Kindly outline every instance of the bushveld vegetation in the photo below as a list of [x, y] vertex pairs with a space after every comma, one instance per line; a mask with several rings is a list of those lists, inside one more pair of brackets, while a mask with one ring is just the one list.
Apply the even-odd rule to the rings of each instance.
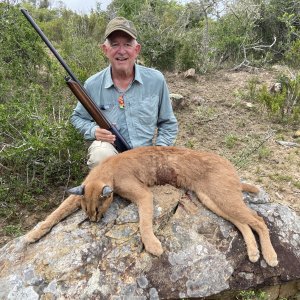
[[[192, 67], [202, 74], [223, 68], [236, 69], [240, 68], [265, 67], [277, 63], [283, 63], [293, 67], [300, 67], [300, 2], [291, 0], [197, 0], [184, 4], [171, 0], [113, 0], [106, 11], [101, 10], [101, 5], [86, 15], [80, 15], [63, 7], [51, 8], [49, 1], [1, 1], [0, 6], [0, 132], [0, 218], [10, 225], [3, 228], [10, 234], [15, 234], [18, 228], [18, 217], [21, 211], [29, 211], [37, 209], [37, 200], [41, 209], [49, 205], [47, 195], [57, 188], [80, 182], [86, 173], [85, 160], [86, 146], [81, 137], [70, 125], [69, 118], [76, 101], [65, 86], [64, 80], [65, 72], [45, 47], [43, 43], [20, 12], [20, 7], [26, 7], [81, 82], [108, 64], [98, 47], [101, 42], [107, 22], [115, 16], [123, 16], [131, 20], [136, 24], [139, 34], [138, 38], [142, 46], [141, 58], [145, 65], [165, 71], [183, 71]], [[281, 77], [282, 89], [279, 94], [272, 94], [265, 88], [256, 91], [252, 84], [253, 96], [266, 106], [279, 120], [300, 121], [300, 76]], [[236, 142], [232, 136], [227, 142], [230, 146]]]

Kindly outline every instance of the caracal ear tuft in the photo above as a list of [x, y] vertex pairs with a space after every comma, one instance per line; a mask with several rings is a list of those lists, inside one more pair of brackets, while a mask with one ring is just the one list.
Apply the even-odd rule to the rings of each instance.
[[84, 195], [84, 187], [83, 185], [79, 185], [81, 186], [74, 187], [68, 190], [68, 193], [78, 195]]
[[104, 186], [102, 190], [102, 196], [109, 197], [107, 196], [111, 196], [110, 195], [113, 191], [111, 187], [109, 186]]

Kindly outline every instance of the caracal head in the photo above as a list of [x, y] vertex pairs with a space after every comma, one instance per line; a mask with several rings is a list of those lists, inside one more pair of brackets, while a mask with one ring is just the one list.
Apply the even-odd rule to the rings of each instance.
[[81, 195], [81, 207], [86, 213], [91, 221], [98, 222], [109, 207], [113, 199], [113, 191], [111, 187], [103, 183], [99, 183], [99, 180], [94, 182], [88, 182], [83, 185], [78, 186], [71, 189], [67, 191], [71, 194]]

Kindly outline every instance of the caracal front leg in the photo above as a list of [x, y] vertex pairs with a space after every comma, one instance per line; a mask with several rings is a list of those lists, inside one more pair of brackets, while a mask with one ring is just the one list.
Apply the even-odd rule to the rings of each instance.
[[140, 231], [143, 243], [145, 247], [146, 251], [154, 255], [159, 256], [163, 253], [163, 249], [160, 242], [154, 234], [153, 229], [153, 197], [151, 191], [150, 194], [144, 195], [137, 203], [139, 214], [139, 223]]
[[[120, 193], [120, 195], [130, 200], [137, 205], [139, 214], [139, 225], [141, 237], [143, 243], [145, 247], [146, 251], [154, 255], [159, 256], [163, 253], [163, 249], [161, 244], [157, 237], [154, 235], [153, 228], [153, 197], [152, 193], [148, 187], [141, 184], [142, 183], [134, 182], [134, 178], [132, 181], [123, 181], [122, 184], [124, 193]], [[127, 187], [130, 186], [130, 189]]]
[[60, 222], [60, 221], [80, 208], [80, 204], [81, 196], [75, 195], [70, 195], [69, 197], [62, 202], [60, 206], [49, 215], [38, 227], [33, 229], [25, 235], [25, 242], [28, 243], [33, 243], [40, 239], [42, 237], [51, 230], [53, 226]]

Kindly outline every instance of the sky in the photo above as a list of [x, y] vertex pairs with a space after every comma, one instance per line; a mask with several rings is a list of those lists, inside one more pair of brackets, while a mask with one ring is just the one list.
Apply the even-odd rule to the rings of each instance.
[[[61, 0], [65, 5], [68, 8], [78, 13], [82, 13], [84, 14], [90, 12], [90, 11], [93, 7], [94, 10], [96, 8], [96, 4], [97, 2], [101, 4], [101, 9], [104, 10], [105, 10], [107, 6], [111, 1], [112, 0]], [[50, 1], [50, 2], [52, 5], [52, 7], [55, 7], [61, 1], [55, 0]]]
[[[61, 0], [65, 5], [68, 8], [79, 13], [85, 14], [90, 12], [92, 8], [96, 9], [96, 4], [97, 2], [101, 4], [101, 8], [102, 10], [106, 10], [107, 6], [111, 3], [111, 0]], [[59, 0], [53, 0], [49, 2], [54, 6], [59, 4]], [[188, 2], [188, 0], [182, 0], [178, 2], [184, 3]]]

